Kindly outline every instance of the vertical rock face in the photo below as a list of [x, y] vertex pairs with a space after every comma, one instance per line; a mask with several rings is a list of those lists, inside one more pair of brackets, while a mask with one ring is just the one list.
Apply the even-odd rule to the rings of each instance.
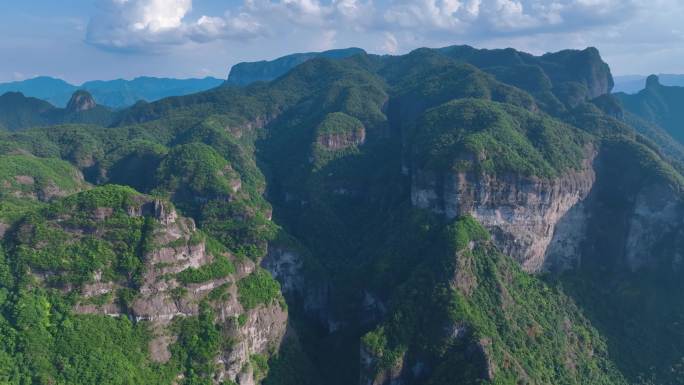
[[[217, 369], [215, 381], [237, 381], [240, 385], [256, 383], [250, 363], [251, 357], [256, 354], [269, 354], [277, 349], [285, 333], [288, 315], [286, 310], [277, 303], [258, 306], [252, 309], [246, 309], [242, 306], [236, 283], [253, 272], [257, 266], [250, 260], [239, 262], [234, 273], [224, 277], [212, 278], [200, 283], [184, 283], [176, 275], [188, 269], [200, 269], [212, 263], [219, 257], [232, 259], [229, 254], [218, 256], [210, 253], [203, 238], [198, 241], [194, 220], [179, 216], [173, 207], [160, 200], [151, 199], [128, 209], [126, 214], [132, 217], [149, 216], [156, 220], [157, 226], [153, 235], [155, 248], [145, 255], [145, 267], [140, 286], [136, 291], [135, 299], [124, 309], [115, 299], [115, 293], [123, 287], [121, 283], [103, 281], [101, 273], [95, 275], [94, 279], [81, 289], [82, 301], [74, 307], [74, 312], [118, 316], [129, 316], [137, 322], [148, 322], [153, 335], [149, 348], [152, 361], [166, 363], [171, 357], [170, 347], [177, 340], [170, 326], [176, 318], [196, 316], [200, 313], [200, 304], [214, 290], [224, 286], [227, 294], [223, 299], [211, 301], [211, 305], [216, 315], [216, 322], [222, 330], [235, 344], [219, 352], [216, 358]], [[98, 208], [92, 217], [103, 220], [112, 215], [111, 209]], [[100, 296], [110, 296], [106, 303], [94, 305], [92, 299]]]
[[[595, 98], [610, 93], [614, 86], [614, 81], [609, 68], [607, 64], [603, 62], [598, 50], [594, 47], [583, 50], [577, 59], [577, 67], [582, 69], [578, 71], [580, 77], [585, 83], [589, 91], [589, 98]], [[576, 63], [570, 63], [571, 66]]]
[[[259, 307], [247, 313], [247, 319], [243, 326], [239, 326], [233, 335], [238, 342], [222, 355], [218, 361], [220, 366], [219, 381], [226, 381], [224, 379], [237, 380], [240, 385], [255, 383], [252, 368], [248, 364], [252, 355], [257, 354], [267, 354], [271, 351], [277, 350], [285, 333], [288, 315], [280, 306]], [[224, 320], [227, 324], [233, 322], [235, 317], [229, 317]]]
[[586, 237], [587, 226], [590, 218], [587, 200], [580, 201], [567, 211], [563, 217], [556, 223], [553, 237], [546, 250], [544, 269], [550, 271], [559, 272], [571, 269], [577, 268], [581, 262], [582, 248], [582, 243]]
[[542, 65], [553, 81], [557, 85], [566, 82], [579, 83], [586, 87], [588, 92], [587, 97], [591, 99], [610, 93], [614, 86], [614, 81], [608, 64], [603, 61], [598, 50], [592, 47], [580, 51], [574, 50], [566, 50], [554, 53], [546, 54], [541, 57]]
[[520, 262], [524, 269], [530, 272], [536, 272], [542, 270], [547, 262], [547, 251], [552, 242], [557, 224], [571, 209], [586, 198], [592, 187], [595, 180], [595, 173], [591, 165], [596, 154], [592, 151], [584, 162], [583, 167], [579, 170], [571, 170], [554, 179], [546, 179], [516, 175], [493, 176], [462, 172], [439, 175], [419, 171], [413, 173], [411, 197], [412, 203], [415, 207], [430, 209], [451, 218], [467, 214], [474, 217], [492, 233], [496, 244], [503, 253], [511, 256]]
[[354, 146], [360, 145], [365, 142], [366, 134], [364, 126], [360, 126], [350, 132], [338, 133], [327, 133], [320, 135], [317, 139], [317, 143], [326, 149], [333, 151], [340, 150]]
[[[661, 184], [653, 184], [646, 187], [637, 193], [631, 215], [629, 216], [628, 231], [625, 248], [625, 261], [628, 268], [633, 271], [643, 268], [653, 268], [659, 265], [668, 267], [672, 269], [678, 269], [681, 265], [683, 257], [676, 241], [682, 237], [684, 230], [684, 203], [678, 195], [669, 187]], [[671, 260], [659, 260], [657, 254], [672, 256]]]
[[657, 75], [651, 75], [647, 77], [646, 81], [645, 88], [654, 88], [659, 87], [661, 86], [659, 78]]
[[304, 274], [304, 262], [301, 254], [297, 251], [271, 244], [267, 255], [260, 265], [269, 272], [280, 283], [283, 294], [288, 298], [300, 301], [305, 312], [332, 331], [338, 323], [331, 315], [329, 309], [329, 285], [326, 280], [320, 278], [314, 279]]
[[91, 94], [88, 92], [83, 90], [79, 90], [74, 93], [68, 103], [66, 108], [68, 112], [81, 112], [90, 110], [96, 107], [97, 105]]

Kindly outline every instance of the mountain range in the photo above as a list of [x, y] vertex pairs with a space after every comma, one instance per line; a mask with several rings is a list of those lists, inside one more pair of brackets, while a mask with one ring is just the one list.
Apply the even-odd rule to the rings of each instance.
[[236, 65], [225, 85], [193, 94], [170, 97], [115, 110], [100, 106], [88, 91], [76, 91], [63, 109], [15, 92], [0, 96], [0, 223], [0, 384], [79, 384], [378, 385], [509, 384], [676, 385], [684, 382], [684, 168], [680, 108], [684, 88], [662, 85], [654, 75], [639, 94], [612, 93], [615, 81], [597, 49], [567, 50], [537, 56], [511, 49], [482, 50], [467, 46], [418, 49], [402, 56], [374, 55], [358, 50]]
[[257, 81], [270, 81], [284, 74], [296, 66], [304, 62], [318, 57], [333, 58], [342, 58], [366, 52], [358, 48], [349, 48], [321, 52], [299, 53], [285, 56], [271, 61], [249, 62], [239, 63], [232, 67], [227, 81], [211, 77], [200, 79], [183, 79], [144, 77], [139, 77], [132, 80], [119, 79], [106, 81], [98, 80], [85, 82], [79, 86], [71, 84], [63, 80], [50, 77], [42, 76], [17, 82], [0, 83], [0, 95], [10, 92], [18, 92], [26, 96], [46, 101], [58, 108], [65, 108], [74, 92], [81, 90], [88, 91], [97, 103], [111, 109], [119, 109], [131, 106], [140, 101], [151, 102], [173, 96], [181, 96], [207, 90], [221, 85], [225, 83], [238, 86], [244, 86]]
[[117, 109], [133, 105], [139, 101], [155, 101], [165, 97], [185, 95], [210, 89], [222, 84], [225, 80], [209, 77], [201, 79], [180, 79], [145, 77], [139, 77], [132, 80], [88, 81], [79, 86], [68, 83], [62, 80], [49, 77], [37, 77], [30, 79], [16, 82], [0, 83], [0, 95], [9, 92], [20, 92], [26, 96], [41, 99], [50, 103], [57, 107], [64, 108], [76, 90], [86, 90], [101, 104], [113, 109]]

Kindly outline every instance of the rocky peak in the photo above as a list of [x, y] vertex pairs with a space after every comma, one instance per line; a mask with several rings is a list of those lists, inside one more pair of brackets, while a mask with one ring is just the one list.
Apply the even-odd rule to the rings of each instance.
[[91, 94], [87, 91], [83, 90], [78, 90], [73, 94], [66, 107], [67, 111], [72, 112], [81, 112], [90, 110], [96, 107], [97, 105], [94, 99]]
[[651, 75], [647, 78], [646, 83], [646, 89], [649, 89], [661, 86], [661, 84], [658, 76], [656, 75]]

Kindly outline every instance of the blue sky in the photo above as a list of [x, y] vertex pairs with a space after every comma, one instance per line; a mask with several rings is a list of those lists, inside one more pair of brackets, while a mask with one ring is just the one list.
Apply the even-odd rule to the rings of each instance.
[[615, 74], [684, 73], [684, 3], [680, 0], [227, 0], [0, 0], [0, 81], [20, 80], [40, 75], [60, 77], [75, 83], [96, 79], [130, 78], [142, 75], [181, 77], [226, 76], [231, 65], [239, 61], [269, 59], [295, 52], [357, 46], [374, 53], [400, 54], [422, 46], [443, 46], [453, 44], [468, 44], [484, 48], [513, 47], [537, 54], [567, 48], [598, 47]]

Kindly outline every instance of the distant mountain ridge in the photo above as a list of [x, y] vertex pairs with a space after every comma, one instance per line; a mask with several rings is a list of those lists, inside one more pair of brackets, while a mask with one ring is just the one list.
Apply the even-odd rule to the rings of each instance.
[[0, 127], [10, 131], [14, 131], [29, 127], [35, 127], [71, 123], [95, 124], [106, 125], [114, 118], [114, 112], [107, 107], [97, 104], [91, 94], [84, 90], [77, 90], [70, 98], [65, 108], [58, 108], [46, 101], [32, 97], [28, 97], [19, 92], [6, 92], [0, 96]]
[[28, 97], [33, 97], [44, 100], [58, 107], [65, 107], [74, 92], [80, 89], [88, 91], [99, 104], [116, 109], [130, 106], [141, 100], [150, 102], [171, 96], [181, 96], [207, 90], [221, 85], [225, 80], [211, 77], [200, 79], [183, 79], [144, 77], [138, 77], [132, 80], [119, 79], [107, 81], [89, 81], [79, 86], [71, 84], [63, 80], [44, 76], [16, 82], [0, 83], [0, 95], [10, 92], [20, 92]]
[[295, 67], [309, 60], [316, 58], [340, 59], [360, 54], [366, 53], [364, 49], [352, 47], [352, 48], [330, 50], [321, 52], [296, 53], [277, 58], [271, 61], [243, 62], [234, 65], [231, 69], [226, 84], [241, 86], [248, 85], [257, 81], [268, 81], [273, 80], [285, 74]]
[[660, 77], [656, 75], [652, 75], [645, 79], [645, 88], [636, 94], [617, 93], [616, 95], [623, 105], [626, 110], [653, 124], [655, 124], [666, 130], [671, 136], [682, 144], [684, 144], [684, 130], [681, 123], [684, 119], [684, 113], [681, 108], [684, 98], [684, 87], [664, 85]]
[[[644, 89], [644, 85], [647, 79], [647, 75], [623, 75], [621, 76], [614, 76], [615, 84], [614, 92], [622, 92], [630, 94], [636, 93]], [[680, 74], [659, 74], [658, 76], [661, 83], [666, 86], [684, 86], [684, 75]]]

